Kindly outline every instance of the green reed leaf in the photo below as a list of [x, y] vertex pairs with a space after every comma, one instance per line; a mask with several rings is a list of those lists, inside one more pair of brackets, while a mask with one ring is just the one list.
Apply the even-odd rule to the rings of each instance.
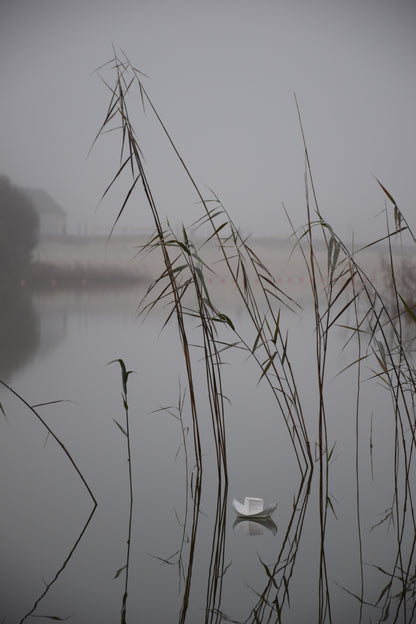
[[410, 307], [399, 293], [399, 297], [403, 304], [408, 314], [413, 321], [416, 322], [416, 316], [415, 314]]
[[386, 195], [390, 200], [393, 204], [393, 205], [397, 207], [397, 203], [396, 202], [392, 196], [382, 183], [376, 178], [377, 181], [380, 186]]
[[272, 340], [275, 345], [276, 345], [278, 335], [279, 331], [280, 319], [280, 307], [278, 313], [278, 314], [276, 322], [276, 325]]
[[41, 614], [43, 615], [31, 615], [32, 618], [36, 617], [37, 618], [41, 618], [48, 619], [56, 621], [65, 621], [69, 620], [71, 616], [63, 617], [55, 616], [51, 615], [47, 615]]
[[335, 518], [337, 519], [337, 516], [333, 505], [331, 500], [329, 496], [327, 496], [327, 504], [330, 508]]
[[127, 371], [126, 366], [124, 362], [121, 358], [119, 358], [108, 362], [107, 366], [108, 365], [118, 362], [120, 364], [122, 377], [122, 384], [124, 396], [123, 398], [124, 402], [127, 395], [127, 387], [128, 377], [135, 371]]
[[230, 318], [226, 315], [222, 313], [218, 313], [216, 317], [212, 319], [213, 321], [225, 323], [234, 331], [235, 331], [235, 328]]
[[263, 367], [262, 373], [258, 381], [259, 384], [261, 380], [265, 375], [266, 375], [268, 370], [272, 364], [277, 354], [277, 351], [275, 351], [271, 356], [268, 361], [264, 368]]
[[118, 569], [114, 577], [113, 576], [113, 580], [119, 577], [121, 573], [122, 573], [124, 569], [125, 570], [127, 566], [125, 565], [122, 566], [122, 567]]

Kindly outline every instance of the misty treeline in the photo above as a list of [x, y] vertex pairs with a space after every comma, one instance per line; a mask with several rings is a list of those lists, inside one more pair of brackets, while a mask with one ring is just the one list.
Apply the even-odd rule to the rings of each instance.
[[38, 241], [39, 225], [39, 217], [32, 202], [27, 195], [25, 190], [13, 184], [7, 176], [0, 174], [0, 272], [10, 272], [30, 262], [33, 251]]

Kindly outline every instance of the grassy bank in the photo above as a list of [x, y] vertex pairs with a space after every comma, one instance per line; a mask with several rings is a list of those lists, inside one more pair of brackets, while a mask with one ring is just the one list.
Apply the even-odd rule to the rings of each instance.
[[12, 289], [22, 289], [34, 291], [50, 291], [62, 289], [120, 288], [145, 282], [144, 278], [137, 272], [124, 270], [118, 267], [84, 265], [80, 263], [74, 263], [73, 265], [61, 266], [57, 264], [44, 262], [35, 262], [26, 266], [4, 274], [0, 274], [0, 290], [5, 291]]

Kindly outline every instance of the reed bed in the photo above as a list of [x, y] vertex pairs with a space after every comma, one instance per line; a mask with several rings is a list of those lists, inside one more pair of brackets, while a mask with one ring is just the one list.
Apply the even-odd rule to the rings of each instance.
[[[103, 197], [119, 179], [125, 169], [129, 169], [132, 181], [115, 221], [113, 230], [138, 184], [141, 185], [155, 224], [155, 235], [142, 249], [143, 253], [159, 252], [163, 257], [164, 269], [160, 276], [151, 284], [141, 305], [141, 314], [149, 314], [156, 305], [162, 304], [168, 307], [165, 325], [175, 316], [186, 368], [193, 432], [195, 463], [199, 472], [202, 467], [202, 450], [199, 429], [199, 408], [195, 387], [191, 348], [189, 320], [196, 319], [201, 339], [196, 345], [202, 352], [205, 364], [207, 398], [210, 408], [219, 479], [227, 482], [228, 477], [226, 449], [225, 402], [221, 372], [223, 352], [230, 348], [245, 349], [259, 365], [259, 380], [265, 380], [272, 391], [284, 420], [302, 474], [313, 466], [312, 456], [305, 422], [289, 357], [288, 338], [280, 326], [280, 306], [296, 307], [296, 303], [281, 290], [271, 273], [242, 236], [219, 199], [213, 193], [208, 199], [203, 195], [168, 132], [143, 84], [141, 72], [134, 68], [125, 55], [121, 58], [114, 51], [114, 58], [104, 66], [114, 73], [113, 84], [103, 79], [110, 91], [110, 100], [105, 118], [94, 142], [105, 133], [117, 128], [121, 132], [120, 165]], [[163, 131], [202, 207], [202, 216], [187, 229], [184, 225], [179, 235], [168, 224], [164, 227], [144, 166], [144, 155], [131, 120], [128, 100], [130, 96], [149, 107]], [[216, 243], [234, 287], [245, 307], [255, 330], [255, 341], [251, 344], [241, 335], [230, 317], [216, 307], [207, 285], [206, 274], [213, 269], [205, 264], [203, 257], [203, 246], [213, 239]], [[212, 234], [197, 248], [193, 242], [195, 231], [208, 224]], [[224, 328], [234, 336], [232, 340], [221, 332]], [[191, 292], [191, 305], [185, 302], [185, 295]]]
[[[199, 493], [203, 443], [200, 434], [201, 406], [194, 379], [194, 353], [201, 353], [205, 364], [205, 389], [210, 410], [219, 481], [226, 484], [228, 479], [225, 405], [226, 398], [222, 377], [223, 353], [229, 349], [241, 349], [257, 362], [259, 369], [258, 381], [268, 385], [284, 423], [298, 463], [302, 483], [307, 483], [315, 464], [312, 452], [311, 427], [305, 418], [290, 353], [290, 337], [280, 321], [283, 306], [295, 312], [300, 306], [280, 288], [275, 278], [241, 233], [219, 198], [212, 191], [208, 197], [201, 191], [160, 116], [143, 83], [143, 74], [134, 67], [126, 56], [115, 52], [113, 58], [99, 69], [99, 74], [108, 69], [113, 77], [112, 81], [102, 78], [110, 93], [107, 113], [96, 138], [116, 128], [121, 134], [120, 165], [104, 194], [129, 170], [131, 182], [115, 221], [115, 225], [140, 185], [154, 220], [155, 234], [142, 248], [142, 254], [161, 253], [164, 263], [163, 272], [149, 287], [140, 307], [142, 315], [150, 314], [156, 306], [165, 306], [167, 323], [176, 318], [186, 369]], [[349, 334], [346, 344], [355, 343], [356, 356], [347, 367], [356, 370], [356, 395], [355, 418], [356, 510], [359, 550], [361, 589], [357, 599], [365, 605], [360, 509], [359, 458], [360, 389], [369, 370], [373, 382], [383, 384], [390, 394], [395, 431], [394, 473], [396, 482], [391, 513], [397, 533], [397, 558], [390, 572], [385, 571], [388, 582], [380, 596], [383, 618], [392, 607], [407, 617], [414, 584], [415, 542], [409, 551], [404, 552], [402, 545], [416, 527], [413, 490], [415, 437], [415, 370], [407, 327], [411, 326], [410, 336], [414, 335], [415, 314], [411, 288], [406, 287], [406, 271], [397, 268], [392, 246], [397, 237], [406, 237], [414, 244], [415, 238], [391, 193], [377, 180], [385, 199], [386, 236], [360, 249], [348, 245], [339, 237], [321, 211], [316, 193], [301, 114], [296, 100], [304, 147], [306, 225], [298, 230], [291, 222], [289, 212], [283, 207], [292, 226], [296, 252], [302, 254], [308, 274], [313, 305], [314, 323], [316, 391], [318, 397], [316, 459], [319, 469], [320, 558], [319, 565], [319, 622], [332, 621], [325, 546], [328, 511], [334, 511], [328, 487], [329, 467], [335, 444], [330, 441], [326, 397], [328, 353], [332, 333], [343, 327]], [[164, 225], [144, 165], [144, 154], [131, 119], [130, 108], [138, 105], [152, 112], [196, 196], [202, 214], [195, 222], [176, 233], [168, 222]], [[217, 306], [209, 290], [207, 276], [215, 269], [204, 262], [204, 246], [215, 241], [219, 256], [252, 324], [254, 341], [241, 334], [235, 321]], [[360, 259], [361, 252], [380, 244], [388, 245], [389, 253], [388, 271], [389, 292], [376, 287], [363, 268]], [[267, 604], [279, 621], [291, 573], [286, 574], [288, 562], [295, 559], [290, 555], [282, 568], [280, 557], [272, 570], [267, 568], [267, 574], [283, 597], [261, 601], [261, 610]], [[202, 226], [211, 232], [202, 243], [194, 243]], [[214, 599], [208, 598], [210, 616], [220, 613]], [[257, 606], [252, 621], [270, 621], [271, 616], [259, 615]], [[323, 244], [326, 250], [326, 264], [317, 259]], [[284, 584], [276, 585], [276, 576], [283, 571]], [[210, 562], [214, 566], [223, 561], [221, 555]], [[195, 329], [200, 333], [199, 342], [193, 339]], [[224, 517], [219, 504], [218, 520]], [[401, 594], [392, 589], [400, 584]]]
[[[234, 621], [222, 612], [221, 602], [227, 567], [225, 554], [228, 476], [226, 411], [228, 400], [223, 376], [224, 354], [236, 350], [255, 361], [258, 372], [256, 381], [269, 389], [287, 431], [299, 471], [299, 485], [275, 561], [259, 561], [266, 580], [244, 622], [285, 622], [308, 505], [317, 504], [319, 519], [318, 603], [317, 622], [334, 622], [326, 548], [328, 517], [335, 512], [329, 489], [335, 446], [331, 433], [331, 415], [326, 403], [329, 374], [331, 337], [342, 328], [351, 358], [338, 375], [354, 371], [355, 485], [355, 513], [358, 541], [359, 591], [343, 588], [359, 605], [359, 621], [367, 621], [368, 612], [373, 621], [412, 622], [416, 615], [416, 512], [415, 508], [416, 374], [413, 350], [416, 325], [414, 290], [416, 272], [405, 255], [395, 252], [399, 244], [414, 246], [416, 239], [390, 191], [380, 180], [376, 181], [385, 203], [386, 235], [361, 248], [346, 243], [333, 229], [319, 206], [299, 104], [296, 100], [305, 159], [305, 225], [298, 229], [291, 221], [289, 210], [283, 207], [293, 231], [294, 252], [302, 255], [308, 276], [312, 303], [316, 410], [302, 406], [302, 379], [297, 378], [291, 354], [291, 338], [284, 326], [282, 309], [295, 314], [301, 306], [279, 287], [277, 280], [241, 232], [218, 197], [211, 191], [207, 197], [199, 188], [143, 84], [143, 74], [133, 66], [127, 57], [114, 51], [113, 58], [97, 70], [110, 94], [107, 112], [94, 141], [113, 130], [120, 132], [120, 162], [103, 196], [128, 173], [130, 181], [112, 231], [129, 203], [133, 202], [140, 188], [154, 221], [154, 233], [138, 252], [164, 259], [161, 273], [150, 283], [138, 309], [144, 318], [159, 307], [166, 313], [162, 328], [174, 322], [178, 333], [186, 376], [186, 390], [180, 386], [178, 405], [159, 408], [179, 420], [185, 457], [186, 497], [181, 544], [175, 555], [163, 561], [171, 563], [176, 556], [182, 594], [179, 622], [187, 621], [201, 510], [202, 476], [207, 441], [201, 436], [201, 424], [208, 407], [218, 478], [216, 509], [208, 568], [205, 607], [205, 622]], [[381, 578], [378, 597], [369, 595], [366, 588], [366, 569], [363, 552], [362, 497], [360, 489], [361, 395], [364, 383], [381, 385], [389, 396], [394, 434], [391, 468], [395, 477], [390, 506], [378, 526], [391, 521], [395, 539], [395, 554], [389, 568], [375, 565]], [[151, 112], [194, 192], [202, 214], [191, 224], [177, 231], [162, 217], [146, 170], [144, 149], [139, 140], [130, 110], [138, 106]], [[217, 304], [208, 279], [216, 269], [206, 261], [205, 249], [215, 243], [219, 259], [251, 323], [250, 335], [243, 334], [236, 320]], [[126, 564], [116, 574], [126, 573], [120, 621], [126, 622], [133, 505], [132, 449], [130, 435], [127, 383], [131, 373], [120, 358], [125, 424], [115, 423], [126, 437], [129, 467], [130, 505]], [[360, 259], [366, 250], [382, 245], [388, 251], [383, 266], [385, 286], [375, 285]], [[0, 382], [32, 411], [66, 454], [96, 506], [95, 496], [66, 448], [38, 413], [38, 406], [31, 406], [12, 387]], [[318, 500], [310, 500], [312, 477], [318, 478]], [[203, 393], [197, 380], [201, 359], [204, 372]], [[192, 433], [193, 459], [189, 457], [187, 434]], [[371, 423], [370, 454], [373, 448]], [[210, 234], [201, 239], [201, 230]]]
[[[395, 488], [390, 516], [397, 530], [397, 558], [390, 573], [385, 572], [388, 582], [381, 594], [378, 602], [382, 601], [382, 621], [386, 620], [392, 606], [392, 587], [396, 582], [401, 588], [395, 596], [397, 601], [395, 621], [402, 616], [408, 622], [409, 610], [409, 582], [414, 585], [414, 577], [411, 571], [414, 567], [415, 540], [411, 539], [411, 548], [403, 547], [404, 540], [415, 533], [414, 495], [415, 405], [415, 366], [412, 351], [416, 326], [416, 320], [408, 289], [399, 291], [393, 243], [404, 238], [412, 244], [416, 242], [414, 235], [391, 194], [379, 180], [377, 181], [387, 199], [385, 207], [387, 233], [384, 237], [360, 249], [349, 248], [335, 232], [321, 213], [315, 191], [306, 141], [298, 106], [299, 118], [305, 150], [305, 190], [307, 213], [307, 224], [301, 233], [294, 232], [308, 268], [315, 313], [316, 366], [319, 397], [319, 460], [321, 537], [320, 586], [320, 608], [319, 621], [332, 621], [325, 554], [325, 537], [328, 507], [332, 507], [328, 493], [328, 468], [330, 456], [328, 441], [328, 420], [325, 408], [326, 359], [330, 332], [338, 326], [344, 327], [350, 335], [347, 342], [353, 341], [356, 347], [356, 358], [346, 368], [356, 367], [355, 445], [357, 530], [359, 542], [360, 575], [361, 591], [357, 598], [364, 606], [364, 577], [362, 551], [362, 536], [360, 516], [359, 451], [360, 390], [364, 380], [364, 370], [369, 371], [371, 380], [382, 384], [390, 394], [395, 431], [395, 444], [393, 468]], [[380, 243], [388, 244], [387, 280], [389, 287], [388, 291], [378, 289], [360, 265], [360, 255], [362, 251]], [[314, 238], [317, 229], [327, 248], [327, 267], [319, 266], [314, 251]], [[410, 341], [403, 329], [410, 323], [412, 327]], [[402, 280], [402, 286], [410, 283]]]

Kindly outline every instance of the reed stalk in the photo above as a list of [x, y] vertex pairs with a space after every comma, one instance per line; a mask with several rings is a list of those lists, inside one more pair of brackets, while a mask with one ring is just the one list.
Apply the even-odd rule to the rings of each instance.
[[133, 507], [133, 484], [131, 458], [132, 458], [131, 451], [130, 421], [129, 416], [128, 391], [128, 380], [133, 371], [128, 371], [123, 360], [119, 358], [108, 363], [119, 363], [121, 370], [122, 392], [122, 400], [125, 416], [125, 428], [114, 418], [114, 422], [126, 438], [127, 448], [127, 456], [129, 479], [129, 492], [130, 496], [129, 509], [128, 535], [127, 542], [126, 564], [116, 572], [115, 578], [117, 578], [122, 571], [125, 570], [125, 578], [124, 591], [122, 600], [121, 617], [121, 624], [126, 624], [127, 620], [127, 609], [128, 587], [132, 529]]

